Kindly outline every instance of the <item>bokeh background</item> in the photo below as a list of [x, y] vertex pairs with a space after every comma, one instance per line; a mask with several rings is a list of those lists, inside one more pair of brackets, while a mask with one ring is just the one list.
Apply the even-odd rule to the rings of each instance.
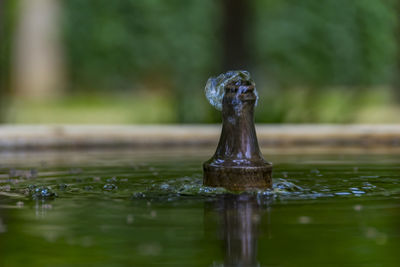
[[210, 106], [204, 96], [204, 86], [208, 77], [230, 70], [241, 69], [249, 70], [255, 80], [261, 98], [256, 113], [256, 121], [262, 123], [400, 123], [399, 55], [400, 33], [399, 18], [400, 0], [323, 0], [128, 0], [0, 0], [0, 119], [2, 123], [83, 123], [87, 124], [178, 123], [212, 123], [220, 121], [220, 113]]

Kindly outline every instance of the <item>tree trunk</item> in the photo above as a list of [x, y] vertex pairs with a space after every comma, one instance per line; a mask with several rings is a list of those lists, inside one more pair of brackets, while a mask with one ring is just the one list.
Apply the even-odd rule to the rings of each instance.
[[248, 69], [248, 65], [249, 61], [248, 56], [248, 38], [247, 33], [250, 17], [249, 15], [251, 0], [222, 0], [223, 8], [222, 36], [223, 50], [223, 64], [224, 71], [242, 69]]
[[4, 0], [0, 0], [0, 18], [2, 18], [0, 21], [0, 123], [4, 122], [5, 110], [5, 99], [6, 91], [8, 87], [9, 75], [9, 42], [6, 29], [6, 23], [8, 19], [8, 16], [6, 16], [6, 8]]
[[[397, 55], [396, 56], [396, 64], [394, 76], [394, 85], [393, 87], [394, 93], [396, 97], [397, 103], [400, 103], [400, 20], [398, 16], [396, 16], [396, 42], [397, 52], [396, 50]], [[399, 14], [400, 10], [400, 1], [397, 1], [396, 6], [397, 14]]]
[[12, 61], [13, 69], [12, 77], [13, 87], [13, 94], [18, 97], [32, 98], [41, 100], [46, 99], [51, 99], [61, 95], [64, 82], [64, 73], [63, 50], [60, 38], [60, 18], [61, 14], [60, 5], [60, 0], [20, 0], [20, 16], [18, 20], [18, 25], [16, 29], [13, 62]]

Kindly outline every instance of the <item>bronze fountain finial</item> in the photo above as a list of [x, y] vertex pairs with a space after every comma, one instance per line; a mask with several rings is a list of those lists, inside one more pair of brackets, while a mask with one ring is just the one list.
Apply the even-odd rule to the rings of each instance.
[[[235, 71], [220, 75], [207, 83], [206, 90], [207, 97], [214, 106], [222, 108], [222, 113], [223, 125], [219, 143], [214, 156], [203, 164], [204, 175], [203, 182], [204, 186], [219, 187], [223, 187], [229, 190], [236, 191], [242, 191], [252, 189], [266, 189], [272, 187], [272, 164], [264, 160], [260, 151], [257, 139], [254, 123], [254, 109], [257, 99], [257, 94], [254, 83], [247, 72], [243, 71]], [[215, 98], [213, 103], [210, 99], [208, 90], [213, 90], [219, 96]]]

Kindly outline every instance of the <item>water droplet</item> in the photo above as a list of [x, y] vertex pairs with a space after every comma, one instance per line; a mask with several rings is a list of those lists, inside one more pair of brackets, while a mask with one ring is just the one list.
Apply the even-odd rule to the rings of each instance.
[[0, 191], [4, 191], [9, 192], [11, 190], [11, 186], [10, 185], [6, 185], [4, 186], [0, 186]]
[[133, 192], [132, 199], [137, 199], [144, 198], [147, 196], [142, 192], [135, 192], [134, 194]]
[[56, 197], [58, 196], [55, 192], [54, 193], [50, 187], [40, 186], [39, 187], [35, 185], [30, 185], [28, 188], [29, 192], [31, 195], [33, 199], [51, 199]]
[[110, 191], [118, 189], [118, 187], [114, 184], [105, 184], [103, 187], [104, 190]]
[[85, 186], [84, 189], [86, 191], [92, 191], [93, 190], [93, 186], [87, 185], [89, 186]]
[[118, 181], [116, 177], [111, 177], [113, 178], [106, 179], [106, 182], [110, 183], [114, 183], [118, 182]]
[[165, 190], [167, 190], [169, 187], [169, 185], [165, 183], [161, 185], [160, 188], [160, 189]]
[[314, 174], [318, 174], [321, 172], [317, 169], [313, 169], [309, 172], [311, 173]]

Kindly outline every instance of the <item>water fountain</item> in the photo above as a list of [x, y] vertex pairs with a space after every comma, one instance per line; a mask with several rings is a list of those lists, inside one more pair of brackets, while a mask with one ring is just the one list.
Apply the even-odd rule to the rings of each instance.
[[206, 95], [211, 104], [218, 109], [222, 111], [223, 124], [220, 139], [214, 156], [203, 164], [204, 175], [203, 180], [203, 185], [214, 187], [223, 187], [229, 190], [236, 191], [240, 191], [252, 189], [262, 189], [271, 188], [272, 184], [272, 164], [264, 160], [259, 148], [254, 123], [254, 108], [257, 103], [258, 97], [254, 82], [247, 71], [230, 71], [215, 78], [213, 77], [208, 80], [206, 87]]

